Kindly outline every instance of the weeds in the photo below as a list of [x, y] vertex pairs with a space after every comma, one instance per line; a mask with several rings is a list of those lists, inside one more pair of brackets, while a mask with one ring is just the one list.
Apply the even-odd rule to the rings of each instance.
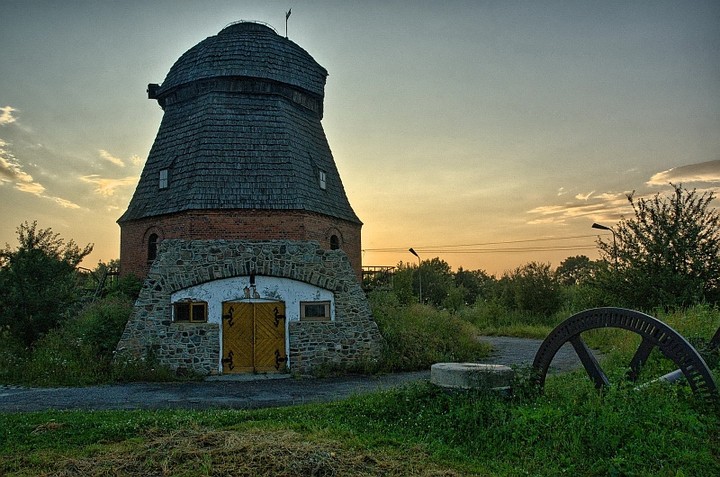
[[295, 475], [718, 475], [720, 468], [717, 433], [720, 422], [718, 414], [698, 409], [686, 387], [664, 386], [636, 391], [630, 386], [617, 385], [599, 394], [581, 372], [549, 377], [543, 396], [529, 389], [520, 399], [479, 392], [448, 393], [427, 383], [416, 383], [399, 389], [357, 397], [335, 403], [253, 411], [210, 410], [206, 411], [60, 412], [0, 415], [0, 475], [108, 475]]
[[401, 305], [393, 299], [393, 295], [380, 292], [371, 294], [370, 301], [373, 308], [373, 314], [387, 345], [379, 366], [382, 371], [390, 371], [427, 369], [436, 362], [451, 361], [475, 361], [489, 354], [490, 348], [476, 339], [478, 332], [472, 324], [447, 311], [440, 311], [430, 306], [417, 304], [407, 306]]

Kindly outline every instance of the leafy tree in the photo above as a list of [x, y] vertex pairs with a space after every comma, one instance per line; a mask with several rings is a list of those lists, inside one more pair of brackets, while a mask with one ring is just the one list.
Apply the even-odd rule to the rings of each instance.
[[488, 298], [490, 294], [495, 281], [495, 277], [488, 275], [484, 270], [465, 270], [460, 266], [454, 276], [454, 283], [457, 288], [463, 290], [463, 299], [465, 304], [469, 305], [474, 304], [480, 298]]
[[35, 221], [30, 224], [26, 221], [17, 228], [19, 247], [13, 251], [8, 243], [5, 249], [0, 252], [0, 301], [3, 305], [0, 309], [0, 327], [8, 330], [13, 337], [29, 347], [42, 335], [59, 323], [71, 305], [75, 303], [79, 291], [76, 267], [92, 250], [92, 244], [81, 248], [72, 241], [66, 242], [50, 229], [38, 229]]
[[107, 263], [100, 261], [92, 273], [92, 278], [90, 281], [90, 287], [97, 288], [99, 284], [103, 286], [100, 295], [103, 297], [110, 296], [116, 296], [125, 297], [134, 301], [138, 297], [143, 284], [142, 280], [132, 273], [121, 277], [116, 274], [119, 269], [119, 259], [114, 259]]
[[597, 263], [591, 260], [586, 255], [577, 255], [579, 256], [569, 257], [562, 261], [555, 272], [555, 277], [560, 284], [568, 286], [576, 285], [580, 285], [586, 282], [595, 275], [598, 267]]
[[419, 292], [420, 279], [422, 282], [422, 292], [423, 302], [437, 306], [441, 306], [447, 297], [450, 290], [453, 286], [453, 277], [450, 265], [442, 259], [435, 257], [434, 259], [422, 261], [417, 275], [413, 280], [413, 288]]
[[531, 262], [508, 273], [504, 274], [499, 283], [500, 294], [499, 298], [502, 304], [511, 309], [516, 309], [520, 311], [537, 315], [549, 316], [558, 311], [562, 304], [562, 296], [559, 284], [555, 280], [549, 264]]
[[661, 306], [667, 308], [682, 307], [701, 302], [719, 303], [720, 299], [720, 217], [716, 209], [710, 207], [715, 195], [711, 192], [698, 193], [696, 189], [688, 190], [679, 185], [672, 184], [674, 191], [668, 196], [657, 195], [648, 199], [636, 199], [633, 193], [627, 196], [634, 213], [633, 217], [621, 219], [615, 228], [617, 248], [611, 241], [598, 240], [598, 246], [604, 259], [614, 265], [598, 279], [598, 284], [625, 305], [645, 309]]
[[417, 272], [416, 267], [414, 268], [408, 263], [399, 262], [392, 279], [392, 286], [393, 292], [401, 304], [406, 305], [417, 302], [417, 297], [413, 291], [414, 285], [413, 287], [414, 276]]

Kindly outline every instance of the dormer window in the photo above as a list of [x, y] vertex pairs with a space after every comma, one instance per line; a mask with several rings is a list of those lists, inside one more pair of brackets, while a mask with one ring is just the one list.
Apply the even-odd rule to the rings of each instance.
[[164, 189], [168, 187], [168, 169], [164, 169], [159, 171], [159, 189]]
[[326, 190], [326, 172], [321, 170], [319, 172], [319, 185], [321, 189], [322, 190]]

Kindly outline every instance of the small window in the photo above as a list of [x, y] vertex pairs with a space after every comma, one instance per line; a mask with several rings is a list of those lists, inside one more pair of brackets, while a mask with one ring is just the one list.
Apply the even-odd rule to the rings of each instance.
[[207, 303], [205, 302], [182, 301], [173, 304], [173, 320], [176, 322], [207, 322]]
[[326, 172], [321, 170], [320, 172], [319, 170], [319, 183], [320, 187], [322, 190], [326, 190]]
[[301, 321], [331, 321], [330, 308], [330, 301], [324, 301], [322, 302], [300, 302], [301, 313], [300, 317]]
[[149, 236], [148, 241], [148, 252], [147, 257], [148, 261], [154, 261], [157, 256], [157, 250], [158, 242], [159, 238], [157, 234], [154, 233]]
[[164, 189], [168, 187], [168, 169], [164, 169], [159, 171], [159, 187], [160, 189]]
[[330, 238], [330, 246], [331, 250], [336, 250], [340, 248], [340, 243], [339, 239], [337, 235], [332, 235]]

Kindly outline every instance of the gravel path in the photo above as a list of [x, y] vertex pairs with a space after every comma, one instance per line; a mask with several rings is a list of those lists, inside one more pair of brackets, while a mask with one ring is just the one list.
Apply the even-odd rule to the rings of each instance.
[[[293, 379], [286, 376], [227, 376], [212, 378], [202, 382], [172, 383], [138, 383], [70, 388], [40, 388], [0, 387], [0, 412], [27, 412], [54, 409], [113, 410], [148, 409], [176, 409], [239, 408], [246, 409], [283, 406], [336, 400], [355, 395], [399, 386], [412, 381], [429, 380], [430, 371], [423, 371], [379, 376], [346, 376], [323, 379]], [[542, 341], [507, 337], [484, 337], [479, 338], [493, 345], [495, 352], [483, 362], [491, 364], [520, 365], [531, 365], [535, 354]], [[579, 360], [570, 346], [566, 345], [556, 356], [551, 367], [551, 372], [571, 370], [580, 366]]]
[[[532, 365], [535, 355], [543, 340], [506, 337], [485, 336], [480, 338], [480, 340], [492, 344], [494, 352], [488, 359], [480, 361], [489, 364], [498, 364], [528, 366]], [[554, 373], [573, 370], [582, 367], [579, 358], [570, 344], [566, 343], [560, 349], [555, 356], [550, 367], [549, 372]], [[600, 353], [594, 352], [596, 357], [600, 357]]]

